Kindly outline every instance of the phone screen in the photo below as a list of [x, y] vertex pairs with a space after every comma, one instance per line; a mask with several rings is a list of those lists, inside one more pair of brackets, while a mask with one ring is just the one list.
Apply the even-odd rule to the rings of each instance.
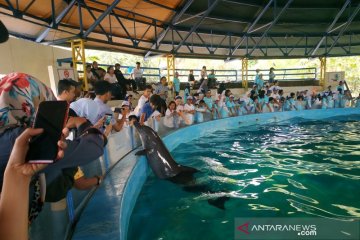
[[27, 154], [27, 160], [31, 163], [51, 163], [55, 161], [57, 156], [58, 148], [57, 142], [60, 140], [62, 134], [62, 130], [64, 127], [67, 120], [68, 114], [69, 104], [65, 101], [44, 101], [46, 102], [41, 102], [37, 111], [35, 120], [33, 128], [41, 128], [45, 131], [41, 134], [32, 138], [29, 145], [29, 150]]
[[104, 126], [108, 126], [111, 122], [112, 118], [112, 114], [107, 114], [106, 113], [105, 118]]

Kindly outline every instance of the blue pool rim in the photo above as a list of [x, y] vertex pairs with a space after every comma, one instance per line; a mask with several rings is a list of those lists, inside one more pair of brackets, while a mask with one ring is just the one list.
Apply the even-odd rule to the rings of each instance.
[[[113, 169], [89, 201], [80, 218], [74, 231], [72, 239], [81, 240], [105, 239], [108, 240], [118, 239], [123, 240], [127, 239], [128, 228], [131, 215], [142, 187], [146, 180], [150, 172], [147, 162], [144, 156], [138, 158], [135, 154], [139, 148], [133, 151], [123, 158]], [[190, 126], [183, 128], [171, 133], [162, 139], [170, 151], [174, 150], [181, 143], [188, 142], [215, 131], [227, 129], [241, 128], [252, 125], [277, 123], [294, 118], [302, 118], [308, 120], [319, 120], [339, 116], [356, 115], [360, 115], [360, 108], [345, 108], [341, 109], [325, 109], [268, 113], [247, 115], [216, 120]], [[114, 182], [111, 175], [116, 175], [118, 182]], [[113, 191], [109, 193], [109, 188]]]

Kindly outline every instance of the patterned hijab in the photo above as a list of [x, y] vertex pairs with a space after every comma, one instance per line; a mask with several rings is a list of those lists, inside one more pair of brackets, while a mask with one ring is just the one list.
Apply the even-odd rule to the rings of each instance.
[[45, 101], [56, 100], [50, 88], [35, 78], [27, 74], [21, 73], [11, 73], [0, 79], [0, 133], [8, 128], [20, 126], [31, 126], [37, 108], [41, 101]]

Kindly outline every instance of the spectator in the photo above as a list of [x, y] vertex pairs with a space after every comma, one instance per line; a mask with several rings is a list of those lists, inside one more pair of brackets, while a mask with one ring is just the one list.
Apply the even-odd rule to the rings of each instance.
[[272, 85], [274, 83], [276, 75], [275, 76], [274, 70], [276, 70], [272, 67], [271, 66], [269, 73], [269, 84]]
[[175, 93], [175, 97], [179, 95], [180, 91], [180, 86], [179, 73], [177, 72], [175, 72], [175, 76], [173, 80], [174, 91]]
[[107, 104], [107, 102], [111, 100], [111, 95], [112, 97], [111, 90], [111, 84], [105, 81], [101, 81], [96, 83], [94, 87], [95, 91], [96, 97], [94, 100], [98, 107], [98, 115], [96, 121], [97, 122], [107, 114], [110, 114], [112, 117], [111, 121], [112, 127], [115, 131], [119, 132], [121, 130], [125, 120], [125, 116], [120, 120], [117, 119], [111, 109]]
[[140, 124], [143, 125], [147, 122], [150, 117], [153, 117], [156, 118], [159, 122], [160, 118], [160, 112], [156, 110], [159, 106], [161, 102], [161, 99], [159, 95], [155, 95], [155, 94], [151, 96], [148, 102], [144, 104], [144, 105], [140, 111]]
[[193, 74], [193, 70], [190, 70], [189, 73], [188, 78], [188, 82], [192, 85], [190, 86], [194, 86], [195, 82], [195, 79]]
[[58, 100], [67, 101], [69, 104], [75, 100], [76, 94], [76, 87], [82, 84], [73, 80], [63, 79], [58, 82]]
[[156, 88], [154, 93], [158, 95], [159, 95], [165, 102], [168, 96], [168, 92], [169, 90], [167, 86], [167, 80], [165, 76], [163, 76], [162, 78], [161, 76], [160, 83]]
[[135, 80], [136, 84], [135, 86], [136, 88], [132, 90], [136, 90], [145, 83], [143, 79], [143, 71], [140, 67], [140, 62], [136, 62], [136, 67], [132, 70], [131, 74], [131, 78]]
[[139, 117], [140, 117], [140, 111], [146, 102], [150, 100], [149, 99], [152, 93], [152, 89], [153, 90], [151, 85], [147, 85], [141, 97], [139, 98], [138, 103], [134, 111], [134, 114]]
[[188, 121], [187, 120], [186, 124], [189, 125], [193, 124], [194, 121], [195, 107], [193, 104], [193, 97], [189, 96], [188, 95], [186, 104], [184, 106], [184, 110], [185, 116]]
[[138, 94], [138, 92], [136, 90], [136, 84], [135, 80], [131, 79], [126, 79], [121, 71], [121, 65], [118, 63], [116, 63], [115, 66], [115, 70], [114, 72], [118, 81], [118, 82], [120, 85], [124, 95], [126, 95], [128, 88], [129, 85], [131, 85], [134, 93]]
[[88, 83], [92, 84], [91, 85], [91, 87], [92, 89], [94, 82], [95, 84], [96, 78], [93, 73], [92, 70], [91, 65], [87, 65], [86, 68], [86, 77], [88, 81]]
[[201, 83], [206, 79], [208, 79], [207, 70], [206, 71], [206, 66], [203, 66], [200, 74], [200, 83]]
[[98, 66], [98, 63], [95, 61], [93, 61], [91, 72], [92, 72], [93, 76], [95, 79], [95, 81], [99, 81], [102, 80], [101, 75], [102, 75], [101, 70]]
[[213, 68], [208, 76], [208, 87], [211, 88], [215, 88], [216, 86], [216, 80], [217, 80], [216, 78], [214, 69]]
[[118, 83], [117, 80], [116, 76], [114, 72], [114, 68], [113, 66], [109, 66], [107, 70], [107, 72], [104, 77], [104, 80], [112, 84]]
[[[29, 194], [30, 181], [35, 174], [47, 166], [44, 164], [30, 164], [25, 162], [25, 158], [28, 150], [31, 137], [41, 134], [42, 130], [29, 128], [22, 133], [16, 140], [12, 149], [4, 175], [4, 181], [0, 201], [0, 239], [28, 239], [28, 229], [29, 223], [28, 219], [29, 209]], [[58, 157], [62, 158], [64, 155], [63, 149], [67, 147], [63, 141], [58, 143], [59, 148]]]
[[176, 105], [175, 101], [171, 101], [169, 104], [165, 114], [164, 123], [165, 126], [171, 128], [177, 128], [178, 126], [179, 120], [179, 116], [176, 110]]
[[207, 110], [207, 107], [204, 101], [205, 100], [200, 100], [198, 104], [195, 108], [195, 114], [196, 122], [199, 123], [200, 123], [204, 121], [204, 114]]

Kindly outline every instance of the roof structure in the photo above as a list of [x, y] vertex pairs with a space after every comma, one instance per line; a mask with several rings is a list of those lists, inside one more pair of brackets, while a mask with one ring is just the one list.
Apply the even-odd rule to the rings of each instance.
[[319, 57], [326, 56], [347, 56], [360, 54], [360, 0], [20, 0], [0, 0], [0, 18], [8, 28], [12, 35], [45, 44], [68, 46], [71, 39], [85, 38], [87, 48], [130, 53], [148, 57], [169, 54], [173, 54], [177, 57], [222, 59], [227, 60], [242, 58], [254, 59]]

